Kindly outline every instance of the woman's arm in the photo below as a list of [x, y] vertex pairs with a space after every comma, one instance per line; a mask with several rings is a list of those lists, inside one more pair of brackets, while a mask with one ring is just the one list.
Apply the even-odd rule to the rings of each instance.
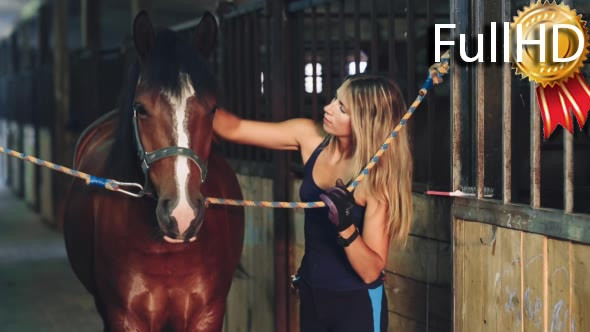
[[321, 137], [316, 126], [312, 120], [299, 118], [276, 123], [248, 120], [242, 119], [235, 115], [223, 109], [218, 109], [213, 120], [213, 128], [216, 134], [227, 140], [235, 143], [253, 145], [265, 148], [280, 150], [299, 150], [304, 141], [316, 136]]
[[[367, 197], [367, 199], [362, 236], [360, 236], [347, 247], [344, 248], [347, 257], [353, 268], [356, 272], [363, 280], [367, 284], [375, 281], [385, 267], [387, 260], [390, 237], [387, 227], [387, 207], [385, 203], [371, 197]], [[354, 226], [352, 226], [339, 233], [344, 238], [348, 238], [354, 233]]]

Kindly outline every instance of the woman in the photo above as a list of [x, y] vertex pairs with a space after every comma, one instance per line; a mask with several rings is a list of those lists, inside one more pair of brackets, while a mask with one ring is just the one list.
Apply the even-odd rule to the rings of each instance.
[[347, 191], [342, 179], [349, 181], [355, 178], [381, 146], [406, 111], [404, 101], [397, 85], [391, 80], [384, 77], [363, 74], [347, 78], [337, 91], [336, 97], [324, 109], [323, 132], [310, 119], [294, 119], [278, 123], [268, 123], [241, 119], [223, 110], [218, 110], [214, 120], [214, 131], [228, 141], [281, 150], [299, 150], [305, 165], [300, 197], [302, 201], [325, 201], [327, 208], [305, 209], [305, 253], [299, 270], [296, 284], [300, 291], [300, 317], [301, 331], [387, 331], [387, 302], [383, 286], [383, 270], [386, 264], [390, 238], [405, 243], [410, 226], [412, 215], [411, 191], [412, 161], [407, 132], [403, 130], [397, 136], [369, 174], [352, 193]]

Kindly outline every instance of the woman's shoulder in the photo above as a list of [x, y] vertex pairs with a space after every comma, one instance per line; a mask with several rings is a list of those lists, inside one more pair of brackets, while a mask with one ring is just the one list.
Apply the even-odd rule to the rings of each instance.
[[326, 136], [319, 124], [310, 119], [302, 118], [292, 119], [292, 125], [296, 127], [299, 136], [298, 140], [302, 152], [311, 152], [316, 149]]

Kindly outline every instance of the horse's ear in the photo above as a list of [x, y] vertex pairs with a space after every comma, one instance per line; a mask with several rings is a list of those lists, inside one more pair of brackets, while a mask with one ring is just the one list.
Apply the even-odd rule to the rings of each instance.
[[206, 58], [208, 58], [214, 48], [215, 48], [217, 35], [217, 23], [215, 17], [211, 13], [207, 11], [202, 17], [200, 22], [197, 27], [194, 40], [197, 50]]
[[155, 33], [150, 19], [146, 11], [143, 10], [137, 14], [134, 20], [133, 29], [134, 44], [138, 54], [142, 60], [145, 60], [150, 50], [155, 44]]

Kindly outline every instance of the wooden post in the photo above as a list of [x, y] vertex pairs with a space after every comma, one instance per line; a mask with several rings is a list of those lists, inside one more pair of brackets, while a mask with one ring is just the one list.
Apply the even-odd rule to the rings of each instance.
[[85, 79], [74, 83], [80, 85], [82, 96], [85, 101], [85, 105], [84, 110], [77, 110], [73, 112], [71, 120], [76, 119], [72, 122], [75, 127], [76, 131], [80, 131], [87, 125], [91, 123], [101, 115], [105, 110], [100, 110], [99, 75], [99, 67], [100, 57], [98, 53], [100, 46], [100, 4], [99, 0], [82, 0], [80, 18], [81, 16], [81, 45], [86, 51], [79, 60], [84, 63], [81, 67], [76, 69], [82, 71]]
[[81, 43], [82, 47], [91, 50], [98, 50], [100, 47], [100, 4], [98, 0], [82, 0], [81, 7]]
[[[54, 137], [52, 149], [52, 154], [56, 163], [64, 165], [70, 165], [72, 160], [74, 139], [67, 129], [70, 111], [70, 79], [68, 43], [68, 25], [69, 17], [68, 12], [69, 4], [69, 0], [55, 0], [53, 3], [53, 21], [54, 43], [53, 71], [54, 75], [54, 94], [56, 111], [54, 120], [52, 137]], [[68, 182], [72, 180], [60, 174], [54, 173], [54, 182], [53, 195], [55, 210], [55, 220], [58, 221], [62, 219], [63, 211], [63, 200]]]
[[51, 19], [50, 14], [51, 16], [50, 7], [47, 3], [40, 8], [38, 18], [39, 20], [37, 32], [38, 36], [38, 48], [37, 65], [40, 66], [48, 63], [50, 56], [51, 52], [50, 39], [50, 31], [47, 27]]
[[[284, 102], [285, 92], [285, 69], [283, 56], [287, 54], [284, 49], [284, 45], [286, 26], [285, 1], [267, 0], [266, 5], [270, 18], [270, 43], [269, 48], [270, 58], [270, 70], [269, 81], [273, 82], [268, 92], [271, 97], [271, 103], [272, 121], [284, 121], [288, 113]], [[288, 224], [289, 214], [287, 209], [275, 209], [274, 214], [274, 232], [275, 294], [275, 332], [288, 332], [288, 309], [289, 243]], [[273, 196], [275, 200], [288, 200], [289, 166], [287, 151], [275, 151], [273, 155], [273, 163], [275, 171], [273, 178]]]

